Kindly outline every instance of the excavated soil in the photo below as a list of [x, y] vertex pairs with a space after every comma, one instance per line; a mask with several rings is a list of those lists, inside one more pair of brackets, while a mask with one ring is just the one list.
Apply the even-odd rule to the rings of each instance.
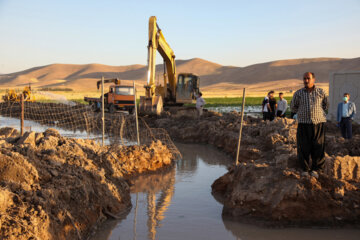
[[[230, 168], [228, 173], [216, 180], [212, 186], [214, 197], [224, 204], [223, 215], [232, 217], [242, 221], [249, 221], [274, 226], [284, 225], [309, 226], [318, 225], [335, 226], [360, 223], [360, 128], [358, 124], [353, 125], [354, 136], [352, 140], [346, 140], [341, 137], [338, 128], [332, 123], [326, 123], [326, 166], [324, 172], [320, 174], [319, 180], [312, 177], [301, 177], [297, 160], [296, 149], [296, 135], [297, 123], [291, 119], [279, 119], [272, 122], [265, 122], [260, 119], [247, 117], [244, 123], [241, 143], [240, 164]], [[169, 113], [161, 117], [146, 117], [150, 126], [165, 128], [174, 140], [189, 143], [205, 143], [213, 145], [235, 157], [237, 148], [240, 120], [240, 114], [233, 112], [224, 115], [208, 111], [200, 119], [183, 112]]]
[[91, 230], [108, 217], [116, 218], [120, 214], [128, 211], [131, 206], [130, 195], [130, 190], [127, 179], [135, 175], [148, 171], [152, 171], [171, 164], [173, 155], [164, 144], [158, 141], [146, 146], [117, 147], [109, 146], [102, 147], [92, 140], [73, 139], [62, 137], [55, 129], [49, 129], [42, 133], [26, 132], [21, 138], [16, 129], [8, 128], [0, 128], [0, 239], [83, 239], [87, 237]]

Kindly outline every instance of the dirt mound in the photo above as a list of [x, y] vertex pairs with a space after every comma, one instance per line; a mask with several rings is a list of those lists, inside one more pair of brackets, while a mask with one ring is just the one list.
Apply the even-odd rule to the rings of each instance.
[[73, 139], [62, 137], [55, 129], [48, 129], [43, 133], [27, 132], [21, 138], [17, 131], [9, 128], [1, 128], [0, 134], [0, 239], [84, 239], [92, 228], [108, 216], [112, 216], [128, 210], [131, 205], [130, 198], [130, 190], [126, 180], [129, 177], [142, 172], [155, 170], [163, 166], [171, 164], [172, 154], [161, 142], [154, 142], [147, 146], [115, 147], [106, 146], [102, 147], [91, 140]]
[[[273, 164], [242, 163], [237, 167], [230, 170], [227, 174], [216, 180], [212, 186], [213, 192], [224, 204], [223, 214], [232, 216], [238, 219], [248, 221], [262, 221], [267, 220], [266, 224], [275, 226], [284, 225], [300, 225], [304, 226], [321, 225], [327, 225], [338, 226], [346, 223], [359, 224], [360, 208], [360, 194], [359, 190], [360, 185], [359, 178], [360, 157], [348, 157], [340, 159], [338, 158], [334, 161], [327, 159], [329, 164], [325, 172], [331, 174], [320, 174], [319, 180], [312, 177], [301, 177], [298, 171], [286, 168], [281, 170]], [[357, 173], [353, 175], [354, 169]]]

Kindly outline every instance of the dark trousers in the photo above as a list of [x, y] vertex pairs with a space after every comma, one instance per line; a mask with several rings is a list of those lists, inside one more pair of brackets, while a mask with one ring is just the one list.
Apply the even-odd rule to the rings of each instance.
[[268, 112], [263, 112], [263, 119], [265, 122], [268, 118]]
[[269, 120], [272, 121], [275, 119], [275, 112], [271, 111], [273, 112], [269, 112]]
[[352, 121], [350, 117], [346, 117], [348, 118], [342, 118], [340, 122], [340, 125], [341, 133], [343, 137], [343, 138], [347, 139], [351, 139], [352, 137]]
[[[297, 131], [297, 149], [298, 159], [303, 170], [306, 171], [314, 170], [315, 171], [323, 169], [325, 162], [324, 154], [325, 144], [325, 123], [313, 124], [305, 124], [299, 123]], [[312, 160], [310, 164], [310, 162], [310, 155]]]
[[277, 111], [276, 114], [277, 117], [285, 118], [285, 112], [284, 115], [282, 115], [282, 111]]
[[263, 119], [264, 121], [268, 120], [273, 121], [275, 119], [275, 115], [274, 112], [263, 112]]

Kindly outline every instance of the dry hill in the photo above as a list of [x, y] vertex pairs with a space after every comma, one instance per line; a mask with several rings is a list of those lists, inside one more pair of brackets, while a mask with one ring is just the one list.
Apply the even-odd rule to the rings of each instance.
[[[209, 94], [223, 95], [225, 94], [238, 93], [242, 87], [246, 87], [252, 92], [263, 92], [269, 89], [281, 90], [286, 91], [295, 89], [301, 86], [301, 80], [302, 74], [306, 71], [311, 71], [315, 73], [318, 81], [323, 86], [327, 86], [330, 72], [349, 70], [353, 71], [360, 70], [360, 58], [349, 59], [333, 58], [322, 58], [283, 60], [252, 65], [245, 67], [224, 66], [197, 58], [187, 60], [177, 60], [177, 72], [191, 72], [201, 76], [201, 84], [202, 90]], [[138, 85], [143, 85], [146, 80], [146, 73], [147, 69], [145, 65], [112, 66], [97, 64], [75, 65], [77, 64], [53, 64], [32, 68], [24, 71], [0, 75], [0, 87], [5, 88], [18, 87], [31, 82], [33, 87], [66, 87], [78, 90], [94, 90], [96, 81], [102, 76], [109, 78], [117, 77], [123, 80], [135, 80]], [[158, 73], [157, 78], [161, 81], [163, 68], [162, 65], [157, 65], [157, 71]]]

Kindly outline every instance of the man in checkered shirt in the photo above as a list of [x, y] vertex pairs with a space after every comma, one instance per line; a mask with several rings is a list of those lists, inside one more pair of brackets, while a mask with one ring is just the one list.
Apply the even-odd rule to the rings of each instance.
[[[298, 125], [297, 134], [297, 151], [298, 159], [303, 169], [302, 176], [309, 176], [309, 173], [318, 179], [318, 175], [317, 171], [321, 171], [323, 169], [325, 162], [324, 156], [325, 140], [325, 133], [326, 111], [328, 107], [328, 101], [326, 96], [324, 90], [315, 86], [315, 77], [314, 73], [306, 72], [303, 77], [304, 87], [295, 92], [291, 104], [291, 111], [297, 114]], [[310, 155], [312, 161], [310, 165]]]

